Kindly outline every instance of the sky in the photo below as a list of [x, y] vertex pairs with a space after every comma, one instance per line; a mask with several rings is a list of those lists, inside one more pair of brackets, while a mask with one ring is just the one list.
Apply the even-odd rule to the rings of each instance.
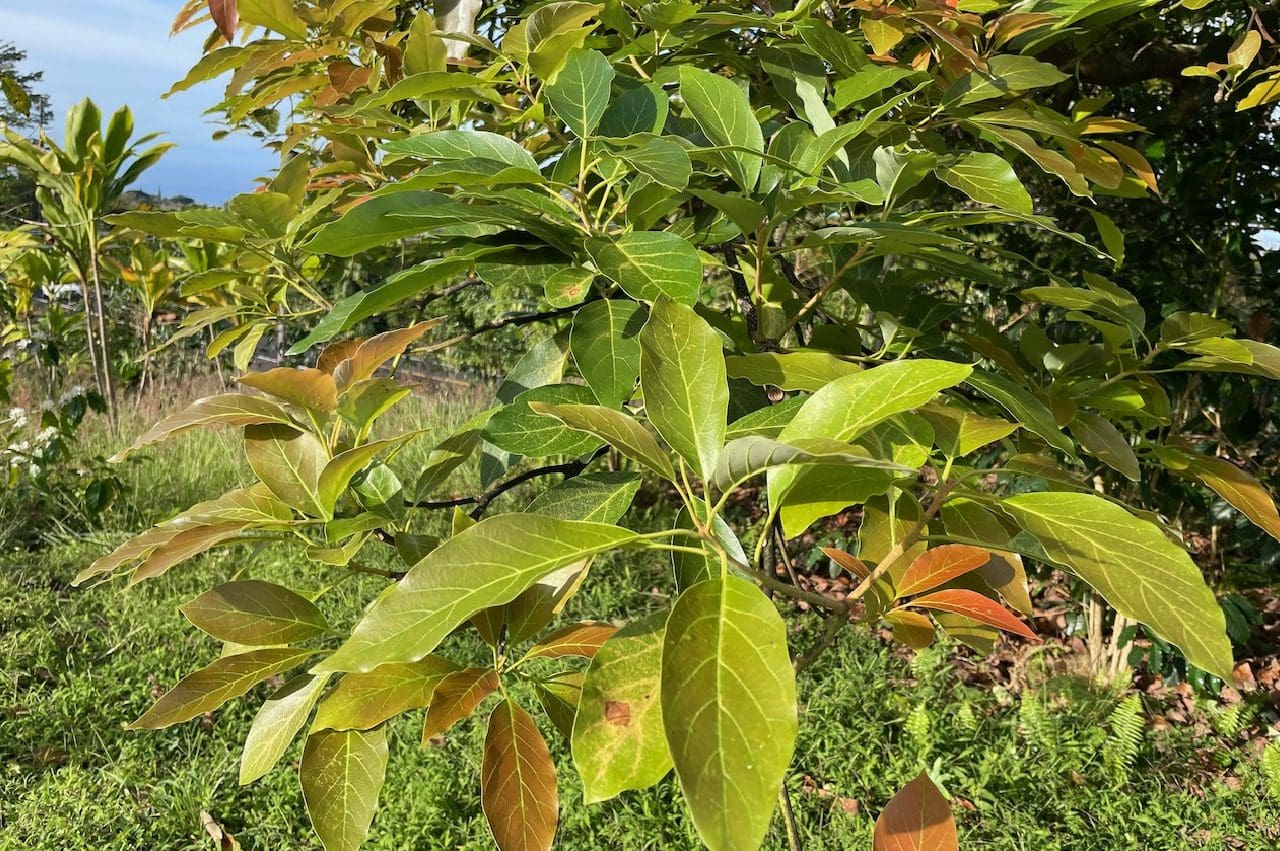
[[275, 155], [262, 149], [258, 141], [234, 135], [215, 141], [211, 137], [217, 126], [203, 113], [220, 99], [225, 80], [206, 83], [162, 101], [160, 96], [200, 58], [205, 26], [170, 39], [169, 30], [181, 0], [0, 0], [0, 40], [10, 41], [29, 55], [21, 70], [44, 72], [44, 81], [35, 88], [51, 98], [53, 118], [47, 130], [60, 142], [66, 109], [87, 95], [108, 115], [121, 105], [129, 105], [134, 112], [136, 133], [162, 131], [164, 140], [178, 145], [144, 175], [135, 188], [165, 195], [186, 195], [206, 204], [220, 204], [234, 194], [252, 189], [254, 178], [272, 170]]

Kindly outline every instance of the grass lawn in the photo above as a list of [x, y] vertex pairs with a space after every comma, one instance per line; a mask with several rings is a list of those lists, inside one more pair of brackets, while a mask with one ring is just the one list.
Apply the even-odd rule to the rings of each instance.
[[[976, 688], [958, 675], [951, 647], [937, 647], [908, 660], [868, 633], [851, 630], [800, 680], [801, 730], [788, 782], [808, 849], [869, 849], [873, 819], [894, 791], [926, 766], [954, 798], [964, 849], [1274, 849], [1280, 846], [1280, 798], [1268, 789], [1255, 755], [1235, 745], [1229, 723], [1144, 727], [1131, 748], [1111, 730], [1119, 694], [1096, 691], [1067, 676], [1032, 675], [1035, 687], [1014, 695], [1002, 687]], [[39, 552], [0, 552], [0, 849], [216, 849], [201, 825], [203, 812], [224, 826], [245, 849], [315, 849], [295, 776], [301, 741], [270, 775], [248, 788], [236, 783], [240, 745], [267, 686], [197, 721], [162, 731], [129, 732], [124, 727], [181, 676], [217, 657], [218, 645], [183, 620], [176, 606], [234, 573], [285, 582], [305, 591], [326, 585], [337, 574], [283, 549], [229, 549], [209, 554], [131, 590], [120, 584], [73, 590], [68, 581], [80, 568], [137, 529], [117, 528], [87, 537], [58, 536]], [[438, 746], [419, 745], [420, 711], [391, 724], [391, 762], [368, 849], [491, 848], [480, 807], [478, 785], [482, 724], [464, 721]], [[558, 763], [561, 807], [560, 847], [574, 849], [696, 848], [695, 836], [670, 776], [656, 788], [585, 808], [564, 739], [536, 711]], [[184, 436], [161, 447], [129, 474], [136, 480], [135, 510], [155, 521], [247, 479], [232, 432]], [[601, 561], [565, 616], [628, 619], [667, 606], [668, 568], [656, 555], [631, 553]], [[339, 586], [320, 600], [332, 623], [350, 625], [384, 580], [362, 575]], [[472, 408], [470, 399], [412, 403], [400, 417], [443, 432]], [[473, 633], [454, 635], [442, 650], [459, 661], [481, 662], [488, 653]], [[654, 508], [627, 517], [636, 528], [658, 528], [666, 509]], [[397, 459], [409, 482], [431, 441]], [[816, 618], [803, 617], [793, 645], [801, 650], [813, 636]], [[765, 847], [786, 847], [777, 819]]]

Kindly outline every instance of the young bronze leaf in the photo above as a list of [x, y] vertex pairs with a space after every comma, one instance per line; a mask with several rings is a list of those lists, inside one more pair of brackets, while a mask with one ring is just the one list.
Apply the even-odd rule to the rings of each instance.
[[270, 772], [286, 751], [296, 734], [302, 727], [327, 683], [328, 677], [300, 674], [288, 682], [266, 700], [255, 717], [244, 743], [239, 775], [240, 784], [245, 785], [253, 782]]
[[1170, 465], [1176, 472], [1199, 481], [1210, 488], [1255, 524], [1273, 537], [1280, 540], [1280, 518], [1274, 501], [1259, 480], [1226, 459], [1168, 448], [1161, 448], [1160, 457], [1171, 459]]
[[1022, 494], [1002, 499], [1001, 508], [1038, 541], [1049, 559], [1086, 580], [1116, 611], [1151, 628], [1157, 636], [1176, 645], [1192, 663], [1232, 683], [1233, 664], [1231, 646], [1225, 632], [1225, 617], [1212, 590], [1185, 551], [1168, 540], [1158, 527], [1099, 497], [1082, 493], [1047, 492]]
[[527, 653], [527, 657], [554, 658], [569, 656], [576, 656], [591, 659], [604, 643], [617, 632], [618, 628], [610, 624], [593, 622], [584, 622], [563, 627], [551, 633], [532, 647]]
[[572, 743], [573, 759], [584, 785], [584, 802], [589, 804], [611, 798], [624, 791], [647, 788], [658, 782], [673, 766], [663, 730], [660, 682], [665, 613], [659, 613], [627, 625], [602, 645], [588, 668], [573, 724]]
[[254, 388], [299, 407], [323, 415], [332, 414], [337, 405], [337, 387], [331, 374], [319, 369], [279, 367], [260, 373], [249, 373], [236, 379], [241, 383]]
[[253, 686], [271, 676], [296, 666], [315, 654], [315, 650], [301, 650], [293, 648], [267, 648], [224, 657], [187, 676], [158, 700], [140, 717], [129, 726], [133, 729], [159, 729], [189, 720], [219, 707], [230, 700], [243, 695]]
[[466, 668], [446, 675], [436, 687], [431, 698], [423, 729], [422, 741], [425, 745], [433, 737], [444, 734], [457, 722], [471, 715], [484, 699], [497, 690], [499, 683], [498, 674], [491, 668]]
[[234, 538], [242, 533], [249, 524], [239, 521], [201, 522], [187, 526], [173, 527], [175, 533], [149, 552], [134, 569], [128, 581], [129, 586], [163, 575], [172, 567], [210, 549], [221, 542]]
[[550, 405], [539, 402], [531, 402], [529, 407], [537, 413], [556, 418], [571, 428], [593, 434], [606, 442], [627, 457], [640, 463], [669, 480], [675, 480], [675, 471], [667, 454], [660, 446], [657, 440], [638, 420], [623, 412], [592, 405]]
[[378, 368], [387, 361], [403, 354], [405, 350], [429, 330], [439, 324], [444, 318], [435, 318], [406, 328], [380, 333], [364, 341], [349, 355], [334, 367], [333, 378], [339, 390], [345, 390], [357, 382], [372, 377]]
[[228, 43], [233, 42], [239, 25], [238, 0], [208, 0], [209, 13], [219, 32]]
[[680, 595], [668, 618], [662, 656], [661, 695], [663, 725], [672, 760], [699, 836], [710, 849], [759, 848], [767, 831], [781, 782], [792, 755], [797, 728], [795, 678], [787, 648], [785, 626], [772, 602], [753, 584], [734, 575], [698, 583]]
[[245, 454], [250, 466], [266, 486], [283, 502], [310, 517], [328, 519], [333, 512], [327, 508], [319, 493], [320, 475], [330, 459], [324, 444], [312, 433], [288, 425], [246, 425], [244, 438]]
[[[945, 528], [949, 535], [980, 542], [991, 547], [1009, 544], [1011, 537], [1008, 531], [996, 516], [975, 501], [963, 498], [952, 498], [943, 507], [941, 513]], [[1032, 604], [1027, 587], [1027, 578], [1022, 556], [1013, 552], [991, 549], [988, 562], [977, 570], [978, 576], [993, 590], [997, 592], [1014, 608], [1025, 616], [1032, 617]]]
[[960, 851], [957, 830], [948, 804], [926, 773], [922, 772], [919, 776], [904, 787], [889, 802], [876, 820], [873, 838], [873, 851]]
[[385, 730], [381, 728], [367, 731], [315, 731], [308, 737], [303, 756], [300, 777], [306, 808], [312, 824], [326, 851], [357, 851], [367, 835], [377, 806], [377, 799], [384, 782], [388, 753]]
[[214, 638], [249, 646], [268, 646], [294, 643], [317, 636], [328, 628], [328, 624], [314, 603], [294, 591], [276, 584], [258, 580], [241, 580], [222, 584], [204, 593], [180, 607], [184, 615], [196, 626]]
[[292, 421], [288, 415], [278, 404], [262, 397], [236, 393], [228, 393], [199, 399], [187, 408], [164, 418], [138, 437], [130, 446], [113, 457], [114, 461], [121, 460], [141, 448], [164, 440], [172, 436], [192, 429], [209, 425], [225, 425], [246, 426], [264, 424], [292, 425]]
[[433, 692], [445, 677], [458, 670], [458, 666], [443, 657], [431, 655], [412, 663], [388, 663], [365, 673], [350, 673], [343, 676], [336, 686], [318, 707], [312, 730], [370, 729], [405, 711], [426, 706], [431, 702]]
[[984, 565], [991, 555], [987, 550], [972, 546], [952, 544], [939, 546], [920, 555], [910, 564], [898, 583], [897, 596], [901, 598], [927, 591]]
[[641, 380], [646, 412], [655, 429], [691, 466], [704, 481], [709, 481], [714, 473], [726, 430], [728, 403], [728, 387], [721, 341], [717, 333], [689, 307], [661, 298], [653, 306], [649, 319], [640, 334], [641, 352]]
[[960, 615], [997, 628], [1020, 635], [1034, 641], [1039, 640], [1035, 633], [998, 603], [975, 591], [964, 589], [946, 589], [914, 598], [908, 604], [912, 606], [938, 610]]
[[512, 514], [489, 517], [446, 541], [411, 569], [403, 579], [375, 602], [356, 626], [347, 642], [320, 665], [323, 671], [368, 671], [382, 663], [416, 661], [431, 652], [450, 631], [483, 609], [508, 602], [545, 575], [585, 557], [616, 548], [631, 540], [636, 533], [611, 525], [563, 520], [531, 514]]
[[491, 714], [485, 740], [481, 773], [481, 801], [487, 822], [500, 851], [546, 851], [551, 848], [558, 820], [558, 798], [554, 765], [545, 741], [533, 720], [523, 709], [509, 699], [501, 702]]

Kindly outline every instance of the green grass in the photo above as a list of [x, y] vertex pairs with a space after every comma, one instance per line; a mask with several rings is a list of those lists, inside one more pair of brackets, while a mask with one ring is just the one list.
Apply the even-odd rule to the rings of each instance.
[[[1255, 758], [1234, 749], [1227, 739], [1181, 727], [1143, 733], [1132, 754], [1110, 742], [1107, 724], [1120, 698], [1066, 678], [1032, 677], [1040, 686], [1021, 695], [964, 685], [945, 646], [907, 659], [864, 632], [851, 631], [802, 677], [800, 740], [788, 782], [808, 849], [869, 849], [873, 818], [895, 790], [926, 766], [955, 798], [964, 849], [1274, 849], [1280, 841], [1280, 801], [1268, 797]], [[236, 783], [240, 744], [266, 687], [202, 719], [162, 731], [125, 731], [160, 691], [217, 655], [218, 647], [182, 620], [175, 607], [238, 570], [305, 589], [320, 587], [335, 575], [285, 549], [217, 551], [131, 590], [117, 584], [82, 591], [68, 587], [74, 572], [135, 530], [120, 528], [87, 537], [57, 539], [40, 552], [0, 554], [0, 849], [210, 849], [199, 815], [207, 811], [248, 849], [315, 849], [295, 777], [300, 742], [274, 772], [248, 788]], [[369, 849], [489, 848], [477, 791], [482, 724], [464, 721], [440, 747], [418, 745], [421, 713], [411, 713], [391, 725], [392, 756]], [[563, 738], [543, 722], [560, 770], [561, 848], [660, 849], [697, 847], [671, 777], [652, 789], [586, 809]], [[203, 433], [175, 439], [129, 473], [137, 487], [128, 514], [156, 520], [247, 479], [232, 433]], [[564, 617], [630, 618], [667, 606], [668, 568], [658, 555], [630, 553], [601, 561]], [[432, 428], [437, 437], [466, 417], [476, 400], [446, 397], [435, 404], [408, 404], [395, 426]], [[350, 625], [381, 583], [375, 577], [361, 577], [341, 584], [321, 602], [333, 622]], [[464, 662], [485, 658], [477, 638], [454, 636], [444, 650]], [[410, 482], [432, 441], [426, 438], [395, 461]], [[814, 616], [795, 614], [794, 646], [803, 649], [815, 632]], [[666, 521], [660, 508], [627, 519], [644, 529]], [[783, 848], [786, 844], [776, 819], [766, 847]], [[1236, 778], [1236, 789], [1215, 781], [1220, 772]], [[456, 484], [460, 491], [475, 485], [469, 473]], [[529, 497], [527, 491], [510, 495], [507, 505]]]

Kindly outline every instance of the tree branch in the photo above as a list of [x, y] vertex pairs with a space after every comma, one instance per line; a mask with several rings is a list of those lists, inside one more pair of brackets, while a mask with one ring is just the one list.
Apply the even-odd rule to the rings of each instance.
[[432, 510], [474, 505], [470, 515], [474, 519], [479, 519], [490, 504], [498, 497], [517, 486], [547, 475], [562, 474], [567, 479], [581, 474], [589, 464], [601, 456], [606, 451], [604, 446], [587, 459], [543, 466], [526, 471], [496, 484], [481, 494], [440, 501], [405, 501], [406, 507]]

